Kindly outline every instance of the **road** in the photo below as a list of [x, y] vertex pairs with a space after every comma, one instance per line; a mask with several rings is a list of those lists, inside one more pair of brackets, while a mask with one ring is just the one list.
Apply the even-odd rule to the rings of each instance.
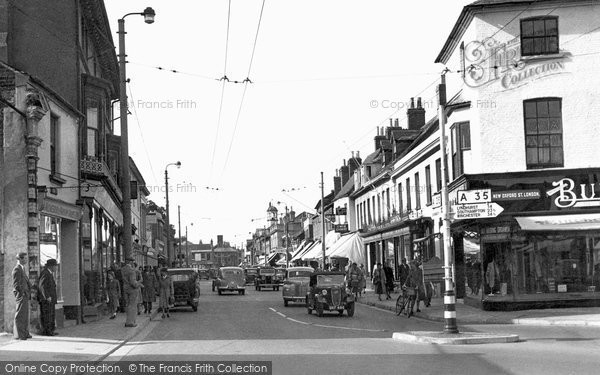
[[197, 312], [183, 308], [171, 314], [171, 318], [154, 320], [132, 340], [112, 353], [106, 360], [233, 360], [272, 361], [274, 374], [539, 374], [595, 374], [600, 363], [600, 329], [584, 328], [483, 325], [459, 327], [464, 331], [519, 333], [522, 341], [515, 344], [497, 344], [458, 346], [443, 346], [401, 343], [391, 339], [393, 332], [423, 330], [441, 330], [440, 324], [412, 318], [398, 317], [389, 312], [358, 304], [354, 318], [340, 317], [335, 313], [320, 318], [307, 312], [302, 305], [284, 307], [280, 292], [247, 290], [246, 295], [226, 294], [220, 296], [210, 291], [210, 282], [202, 281], [202, 302]]

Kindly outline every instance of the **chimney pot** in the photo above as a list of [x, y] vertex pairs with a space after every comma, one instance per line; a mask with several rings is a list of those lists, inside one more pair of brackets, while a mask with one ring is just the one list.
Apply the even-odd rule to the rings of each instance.
[[393, 126], [393, 119], [391, 118], [389, 119], [390, 123], [390, 126]]
[[397, 117], [395, 120], [395, 127], [399, 127], [399, 120]]
[[410, 108], [415, 108], [414, 105], [414, 97], [411, 97], [410, 102]]
[[343, 159], [343, 165], [346, 166], [346, 159]]
[[422, 108], [422, 106], [421, 97], [418, 97], [417, 102], [417, 108]]

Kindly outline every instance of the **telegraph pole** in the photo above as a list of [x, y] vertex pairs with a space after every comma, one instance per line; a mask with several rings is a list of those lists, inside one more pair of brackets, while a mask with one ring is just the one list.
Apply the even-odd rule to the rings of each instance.
[[181, 236], [181, 230], [180, 211], [180, 205], [178, 205], [178, 238], [179, 236], [178, 243], [179, 241], [178, 248], [178, 253], [179, 263], [179, 267], [182, 267], [182, 260], [181, 255], [182, 255]]
[[323, 268], [325, 271], [326, 258], [326, 254], [325, 233], [325, 220], [324, 199], [324, 191], [323, 172], [321, 172], [321, 211], [322, 233], [322, 250]]
[[288, 209], [287, 205], [285, 206], [286, 212], [286, 221], [285, 225], [286, 235], [286, 268], [289, 268], [289, 256], [290, 258], [289, 249], [289, 244], [290, 240], [289, 235], [289, 218]]
[[445, 322], [444, 333], [455, 334], [459, 332], [457, 327], [456, 318], [456, 296], [454, 290], [454, 281], [452, 277], [452, 271], [454, 262], [453, 253], [450, 243], [450, 209], [447, 177], [447, 163], [446, 150], [447, 146], [445, 125], [446, 127], [446, 115], [445, 111], [446, 99], [446, 87], [445, 78], [446, 70], [441, 74], [441, 82], [438, 86], [438, 114], [440, 133], [441, 166], [442, 182], [441, 194], [442, 202], [442, 229], [443, 237], [445, 286], [444, 299], [444, 318]]

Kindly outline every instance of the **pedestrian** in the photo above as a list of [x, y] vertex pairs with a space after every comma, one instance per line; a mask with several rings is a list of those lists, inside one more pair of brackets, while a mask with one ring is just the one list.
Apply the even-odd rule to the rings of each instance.
[[15, 339], [24, 340], [32, 337], [29, 331], [29, 301], [31, 297], [31, 285], [24, 268], [28, 261], [28, 254], [25, 252], [20, 252], [17, 256], [18, 262], [12, 272], [13, 291], [16, 301], [16, 309], [15, 313], [13, 331]]
[[406, 282], [408, 275], [410, 271], [410, 268], [407, 263], [407, 259], [403, 258], [398, 270], [399, 276], [400, 285], [404, 285]]
[[378, 295], [378, 298], [381, 302], [381, 294], [386, 294], [387, 296], [386, 287], [386, 276], [381, 263], [377, 263], [376, 267], [373, 273], [373, 277], [372, 281], [375, 288], [375, 290]]
[[143, 275], [143, 290], [142, 294], [145, 314], [151, 314], [152, 310], [152, 303], [155, 302], [156, 298], [158, 280], [155, 276], [154, 271], [149, 267], [151, 266], [146, 266]]
[[394, 279], [393, 270], [391, 266], [390, 266], [388, 262], [387, 261], [384, 267], [383, 267], [386, 277], [386, 298], [387, 300], [391, 299], [391, 297], [390, 293], [393, 291], [394, 287]]
[[113, 271], [109, 271], [107, 275], [108, 279], [106, 288], [107, 292], [107, 296], [109, 311], [111, 315], [110, 319], [115, 319], [117, 310], [119, 309], [121, 292], [120, 282], [117, 280]]
[[136, 302], [137, 310], [137, 315], [141, 315], [141, 313], [143, 306], [143, 297], [142, 292], [144, 288], [142, 272], [142, 266], [138, 267], [136, 262], [133, 263], [136, 274], [136, 280], [140, 286], [138, 289], [137, 304]]
[[366, 293], [366, 282], [367, 274], [365, 270], [364, 264], [361, 264], [359, 268], [361, 272], [362, 276], [360, 283], [359, 294], [359, 296], [362, 296], [362, 293]]
[[162, 312], [162, 318], [169, 317], [169, 307], [170, 301], [174, 299], [174, 292], [173, 283], [171, 278], [166, 268], [161, 269], [161, 276], [158, 282], [159, 296], [159, 306]]
[[350, 266], [347, 273], [348, 285], [357, 299], [361, 289], [360, 290], [362, 276], [362, 272], [354, 261]]
[[43, 269], [40, 274], [37, 287], [38, 289], [37, 298], [40, 308], [40, 316], [41, 334], [45, 336], [54, 336], [59, 334], [55, 332], [55, 305], [57, 302], [57, 297], [56, 284], [54, 276], [57, 266], [57, 261], [54, 259], [48, 259]]
[[416, 296], [416, 312], [422, 312], [419, 308], [420, 301], [425, 299], [425, 293], [423, 285], [423, 275], [420, 269], [416, 265], [415, 261], [411, 261], [409, 264], [410, 269], [409, 274], [407, 280], [405, 284], [408, 287], [415, 288]]
[[481, 287], [482, 281], [481, 262], [477, 258], [474, 263], [472, 265], [472, 276], [474, 280], [474, 294], [478, 296]]
[[121, 271], [123, 278], [123, 287], [126, 303], [126, 310], [127, 316], [125, 324], [125, 327], [137, 327], [136, 320], [137, 304], [140, 285], [137, 280], [136, 271], [133, 267], [133, 263], [134, 259], [127, 256], [125, 265]]

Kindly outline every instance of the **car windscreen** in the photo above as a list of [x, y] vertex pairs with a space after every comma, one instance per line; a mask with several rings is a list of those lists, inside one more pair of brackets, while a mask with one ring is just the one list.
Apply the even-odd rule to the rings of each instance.
[[259, 272], [263, 275], [273, 275], [275, 274], [275, 270], [264, 269]]
[[233, 276], [240, 275], [242, 274], [242, 270], [223, 270], [222, 273], [224, 277], [230, 276], [229, 277]]
[[317, 285], [322, 286], [338, 285], [344, 282], [345, 278], [345, 275], [317, 275]]
[[172, 282], [181, 281], [187, 281], [190, 279], [190, 275], [188, 274], [175, 274], [171, 275]]
[[288, 276], [289, 278], [304, 277], [310, 277], [310, 276], [312, 272], [308, 271], [290, 271], [288, 272]]
[[257, 270], [255, 269], [247, 269], [246, 272], [247, 274], [251, 274], [255, 275], [257, 272]]

